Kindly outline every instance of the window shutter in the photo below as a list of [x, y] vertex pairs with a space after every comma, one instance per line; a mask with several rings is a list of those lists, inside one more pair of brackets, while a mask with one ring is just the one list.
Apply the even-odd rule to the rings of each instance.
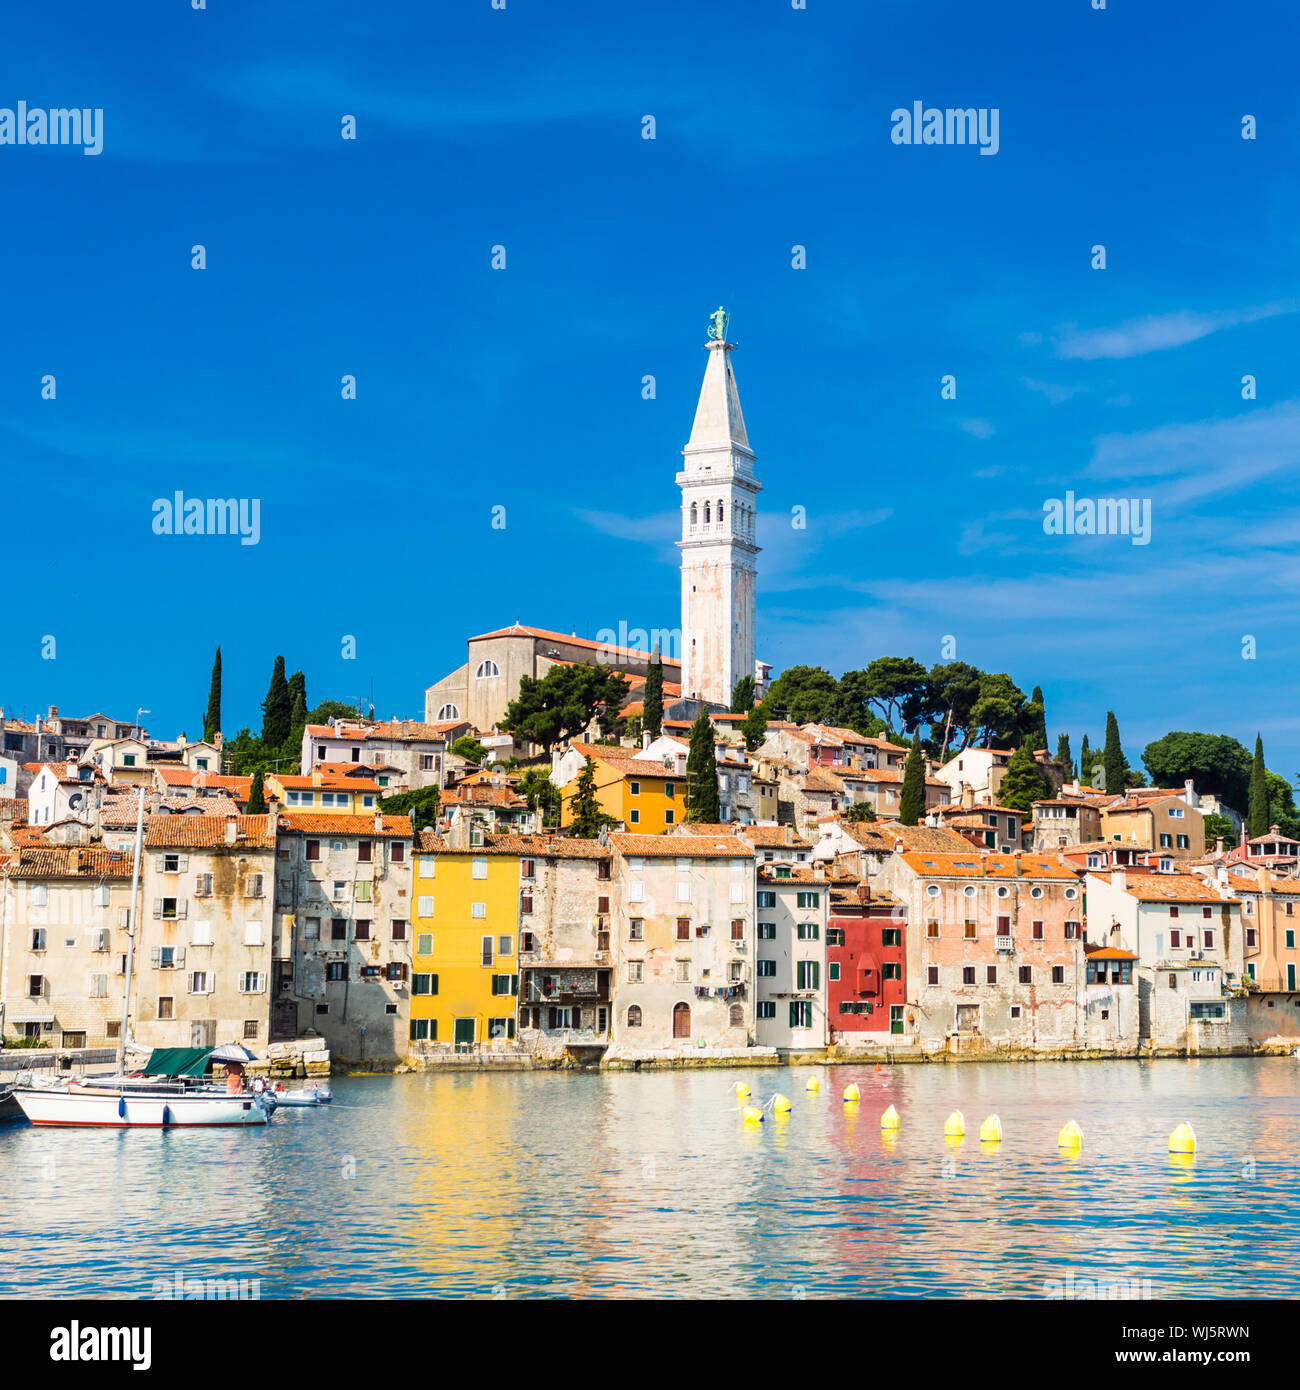
[[185, 961], [185, 949], [184, 946], [176, 948], [174, 963], [177, 968], [183, 968]]
[[209, 970], [206, 974], [206, 993], [211, 994], [215, 991], [215, 974]]
[[517, 996], [519, 992], [519, 976], [516, 974], [510, 977], [511, 984], [510, 989], [510, 995]]
[[151, 964], [153, 968], [159, 968], [161, 960], [161, 949], [157, 946], [151, 947]]
[[430, 980], [430, 994], [436, 994], [439, 992], [439, 978], [436, 973], [431, 975]]
[[789, 1025], [791, 1028], [798, 1026], [798, 1004], [792, 1001], [789, 1006]]
[[154, 918], [160, 918], [162, 913], [162, 900], [159, 898], [154, 898], [153, 905], [152, 914]]
[[179, 899], [177, 903], [177, 919], [185, 919], [188, 915], [188, 900]]
[[507, 1018], [507, 1037], [513, 1040], [516, 1036], [516, 1023], [514, 1018]]
[[188, 855], [183, 854], [179, 856], [178, 871], [182, 873], [187, 872], [188, 868]]

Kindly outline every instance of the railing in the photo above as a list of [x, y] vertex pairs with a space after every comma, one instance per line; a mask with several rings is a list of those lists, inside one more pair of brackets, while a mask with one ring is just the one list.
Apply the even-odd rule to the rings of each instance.
[[996, 951], [1006, 953], [1014, 953], [1015, 948], [1013, 936], [1008, 935], [998, 935], [995, 939], [995, 945]]

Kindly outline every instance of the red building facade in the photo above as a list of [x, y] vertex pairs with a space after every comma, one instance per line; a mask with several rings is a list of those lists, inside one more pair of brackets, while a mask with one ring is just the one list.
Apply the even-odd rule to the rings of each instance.
[[832, 889], [827, 938], [827, 1011], [831, 1042], [867, 1039], [867, 1035], [898, 1035], [904, 1032], [906, 994], [906, 910], [901, 902], [888, 894], [874, 893], [866, 884]]

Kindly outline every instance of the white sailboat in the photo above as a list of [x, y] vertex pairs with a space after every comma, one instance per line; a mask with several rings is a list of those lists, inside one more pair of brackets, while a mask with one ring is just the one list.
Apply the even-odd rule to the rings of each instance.
[[129, 1005], [136, 925], [136, 906], [143, 833], [144, 788], [139, 795], [128, 931], [128, 947], [118, 1076], [62, 1079], [14, 1086], [13, 1096], [32, 1125], [159, 1128], [197, 1126], [265, 1125], [271, 1108], [248, 1091], [221, 1088], [194, 1077], [220, 1049], [168, 1049], [178, 1055], [174, 1062], [161, 1058], [150, 1076], [156, 1054], [152, 1054], [142, 1076], [125, 1075], [125, 1055], [129, 1026]]

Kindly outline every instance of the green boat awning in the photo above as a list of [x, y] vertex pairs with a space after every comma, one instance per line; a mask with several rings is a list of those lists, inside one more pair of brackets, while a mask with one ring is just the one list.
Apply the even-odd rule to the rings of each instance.
[[186, 1076], [197, 1077], [205, 1074], [212, 1048], [171, 1048], [169, 1049], [153, 1049], [143, 1074], [176, 1077]]

